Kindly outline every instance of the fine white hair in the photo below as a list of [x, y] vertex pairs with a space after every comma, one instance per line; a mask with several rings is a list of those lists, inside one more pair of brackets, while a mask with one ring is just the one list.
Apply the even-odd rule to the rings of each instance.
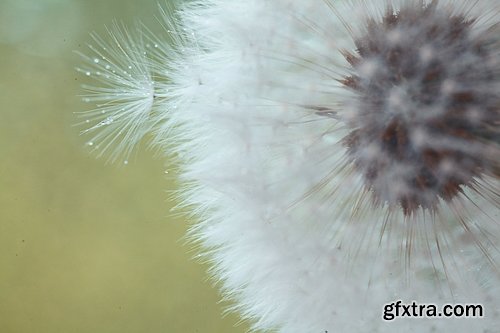
[[[400, 112], [411, 126], [407, 135], [416, 152], [430, 146], [477, 157], [482, 171], [471, 175], [450, 159], [442, 158], [435, 174], [437, 178], [452, 174], [464, 180], [450, 196], [431, 190], [418, 197], [411, 209], [400, 209], [401, 198], [416, 191], [405, 179], [418, 172], [411, 160], [392, 162], [378, 142], [364, 142], [350, 155], [345, 139], [353, 129], [360, 129], [360, 93], [346, 88], [345, 78], [355, 74], [375, 85], [383, 65], [374, 58], [366, 60], [353, 71], [349, 56], [357, 52], [356, 38], [370, 33], [367, 22], [381, 23], [388, 11], [397, 16], [402, 8], [436, 6], [439, 14], [471, 20], [469, 41], [488, 40], [490, 75], [486, 83], [472, 75], [470, 85], [493, 101], [500, 102], [500, 3], [495, 0], [449, 0], [431, 1], [409, 0], [335, 0], [314, 1], [292, 0], [193, 0], [172, 15], [164, 11], [165, 41], [145, 28], [136, 45], [128, 44], [128, 34], [122, 33], [119, 49], [110, 55], [122, 59], [105, 61], [103, 51], [87, 58], [90, 65], [80, 70], [85, 73], [103, 72], [112, 88], [92, 88], [91, 101], [106, 102], [91, 117], [105, 110], [126, 124], [97, 136], [112, 142], [116, 131], [123, 131], [125, 152], [147, 132], [155, 134], [155, 143], [168, 155], [177, 155], [184, 184], [177, 195], [194, 220], [189, 236], [212, 266], [210, 273], [232, 305], [230, 309], [251, 322], [254, 331], [291, 333], [320, 332], [496, 332], [500, 326], [499, 185], [499, 104], [487, 116], [495, 121], [487, 126], [489, 135], [478, 134], [481, 140], [466, 142], [428, 130], [428, 118], [441, 115], [444, 102], [432, 104], [432, 113], [413, 114], [415, 98], [409, 95], [416, 83], [389, 91], [380, 118]], [[385, 322], [382, 317], [383, 305], [397, 300], [430, 304], [481, 304], [485, 310], [484, 318], [403, 318]], [[423, 63], [440, 56], [450, 77], [458, 77], [459, 55], [423, 43], [418, 56]], [[369, 186], [360, 166], [386, 158], [386, 166]], [[384, 35], [388, 43], [398, 43], [414, 33], [403, 28]], [[434, 93], [443, 96], [456, 88], [450, 78]], [[95, 66], [98, 62], [116, 66], [117, 73]], [[476, 109], [468, 113], [472, 122], [484, 116]], [[102, 128], [106, 116], [89, 129]], [[124, 66], [133, 66], [134, 72], [124, 75]], [[98, 47], [110, 48], [97, 38]], [[428, 37], [415, 36], [414, 44]]]

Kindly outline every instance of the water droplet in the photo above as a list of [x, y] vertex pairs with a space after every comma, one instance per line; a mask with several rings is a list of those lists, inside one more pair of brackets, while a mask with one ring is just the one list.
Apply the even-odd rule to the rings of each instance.
[[158, 44], [154, 44], [154, 47], [157, 48], [158, 48]]
[[90, 120], [86, 119], [88, 120], [85, 120], [86, 123], [90, 123]]
[[126, 166], [128, 164], [128, 160], [124, 160], [123, 164], [124, 163]]
[[112, 124], [114, 122], [114, 118], [111, 116], [108, 117], [104, 120], [99, 123], [94, 127], [97, 127], [106, 126]]
[[93, 62], [97, 64], [97, 62], [98, 64], [100, 60], [98, 58], [94, 58]]
[[92, 73], [88, 71], [84, 74], [86, 74], [86, 76], [90, 76], [91, 74]]
[[130, 65], [129, 64], [128, 69], [132, 69], [132, 66]]
[[91, 141], [90, 141], [86, 144], [89, 146], [93, 146], [95, 144]]
[[109, 64], [104, 67], [109, 70], [110, 69], [110, 65]]

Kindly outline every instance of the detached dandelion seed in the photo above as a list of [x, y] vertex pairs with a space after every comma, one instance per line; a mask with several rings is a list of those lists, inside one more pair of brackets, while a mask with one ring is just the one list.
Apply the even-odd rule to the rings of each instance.
[[[211, 273], [233, 305], [229, 308], [251, 322], [256, 332], [495, 332], [500, 326], [500, 209], [500, 130], [500, 4], [495, 0], [415, 0], [263, 1], [199, 0], [190, 2], [174, 14], [161, 10], [165, 37], [160, 39], [143, 26], [136, 40], [120, 26], [112, 30], [110, 43], [97, 36], [81, 74], [96, 78], [101, 85], [90, 89], [88, 100], [99, 105], [83, 115], [94, 124], [85, 131], [95, 134], [88, 143], [103, 153], [127, 153], [149, 131], [162, 151], [178, 156], [184, 187], [178, 192], [183, 205], [197, 221], [191, 228], [190, 237], [199, 244], [212, 265]], [[380, 315], [384, 304], [397, 300], [443, 305], [447, 303], [482, 303], [486, 315], [480, 319], [446, 318], [384, 321]]]
[[[153, 110], [155, 105], [156, 91], [155, 83], [152, 77], [150, 61], [146, 58], [143, 50], [145, 46], [142, 38], [135, 39], [124, 27], [116, 23], [108, 30], [109, 42], [94, 34], [92, 36], [96, 45], [88, 45], [92, 55], [82, 55], [85, 61], [85, 67], [76, 69], [87, 76], [96, 78], [99, 85], [94, 86], [88, 85], [83, 86], [86, 92], [84, 102], [96, 104], [97, 108], [79, 114], [87, 127], [83, 132], [85, 134], [90, 133], [94, 135], [88, 144], [95, 147], [100, 156], [110, 151], [110, 159], [115, 160], [122, 154], [129, 156], [134, 145], [136, 145], [145, 134], [149, 132], [154, 124]], [[93, 145], [99, 142], [99, 147]], [[93, 125], [88, 127], [89, 122]]]

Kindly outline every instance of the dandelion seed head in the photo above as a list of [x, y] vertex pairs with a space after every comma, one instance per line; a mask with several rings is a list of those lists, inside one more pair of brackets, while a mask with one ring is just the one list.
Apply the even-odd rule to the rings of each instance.
[[[447, 7], [438, 7], [438, 2], [423, 3], [410, 1], [397, 10], [390, 6], [380, 21], [368, 20], [363, 34], [353, 36], [356, 50], [342, 52], [351, 67], [351, 73], [342, 79], [342, 84], [354, 93], [354, 105], [346, 121], [351, 131], [344, 141], [348, 154], [358, 170], [363, 174], [367, 186], [373, 193], [375, 202], [401, 207], [405, 214], [410, 215], [420, 208], [434, 210], [440, 198], [449, 201], [462, 192], [462, 187], [467, 186], [484, 174], [498, 176], [498, 162], [486, 154], [489, 148], [498, 148], [498, 129], [490, 126], [500, 122], [500, 97], [498, 91], [500, 68], [490, 60], [498, 57], [498, 36], [486, 33], [478, 36], [473, 33], [475, 18], [452, 12]], [[367, 155], [364, 147], [374, 143], [380, 146], [380, 153]], [[446, 172], [441, 172], [443, 162], [446, 166]]]
[[[187, 2], [174, 18], [162, 11], [164, 36], [158, 38], [142, 25], [132, 48], [124, 47], [127, 34], [103, 47], [99, 41], [90, 51], [107, 52], [104, 58], [94, 53], [88, 58], [90, 77], [113, 87], [94, 96], [119, 105], [112, 109], [101, 105], [92, 112], [92, 148], [106, 147], [98, 133], [115, 133], [129, 144], [147, 129], [155, 133], [155, 144], [178, 161], [181, 187], [176, 194], [194, 222], [188, 237], [199, 244], [212, 265], [211, 276], [221, 285], [224, 296], [234, 302], [230, 309], [251, 321], [253, 331], [293, 333], [313, 332], [400, 332], [419, 331], [488, 332], [498, 328], [500, 250], [498, 151], [499, 24], [500, 8], [496, 0], [348, 0], [344, 1], [262, 0], [195, 0]], [[490, 311], [484, 320], [397, 320], [387, 324], [379, 317], [382, 305], [396, 299], [418, 300], [423, 303], [480, 302]], [[130, 110], [139, 101], [149, 107]]]

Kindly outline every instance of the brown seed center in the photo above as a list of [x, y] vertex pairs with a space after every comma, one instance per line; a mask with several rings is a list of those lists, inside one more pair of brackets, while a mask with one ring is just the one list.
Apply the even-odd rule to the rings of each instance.
[[381, 22], [368, 21], [364, 35], [355, 38], [356, 52], [343, 51], [343, 55], [351, 66], [351, 73], [340, 81], [351, 93], [350, 102], [346, 103], [347, 115], [343, 119], [351, 130], [344, 141], [349, 157], [357, 169], [363, 174], [367, 187], [372, 191], [376, 203], [401, 207], [406, 215], [411, 215], [418, 209], [435, 209], [440, 199], [449, 201], [462, 192], [462, 187], [471, 185], [475, 178], [487, 174], [498, 177], [499, 110], [500, 104], [498, 89], [500, 78], [498, 41], [487, 36], [480, 38], [474, 37], [475, 22], [463, 16], [451, 14], [433, 2], [427, 5], [408, 5], [397, 12], [392, 9], [388, 10]]

